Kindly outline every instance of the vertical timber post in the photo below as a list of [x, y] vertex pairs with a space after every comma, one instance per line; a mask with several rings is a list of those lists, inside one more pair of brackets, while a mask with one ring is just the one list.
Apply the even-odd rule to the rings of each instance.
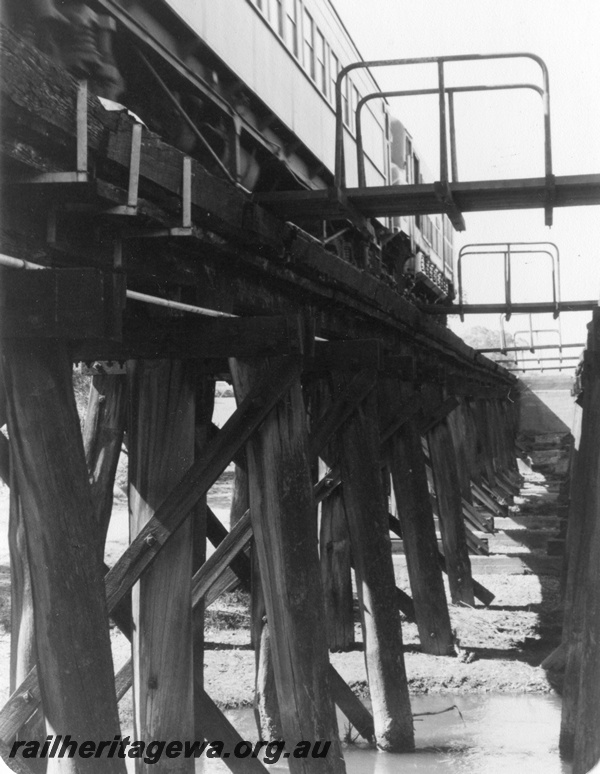
[[474, 400], [466, 397], [461, 403], [459, 407], [463, 414], [469, 442], [469, 452], [471, 481], [478, 487], [482, 487], [483, 469], [483, 460], [481, 450], [481, 441], [475, 416]]
[[[458, 421], [463, 429], [465, 441], [464, 446], [464, 451], [470, 490], [471, 482], [481, 487], [481, 478], [479, 474], [477, 455], [477, 443], [476, 428], [471, 413], [468, 400], [465, 398], [459, 398], [459, 404], [452, 414], [456, 414], [459, 418]], [[472, 493], [471, 490], [468, 500], [472, 504]]]
[[431, 460], [435, 489], [437, 497], [444, 554], [452, 601], [469, 605], [474, 605], [473, 583], [462, 511], [462, 496], [456, 460], [456, 453], [446, 418], [429, 430], [427, 437]]
[[[155, 740], [194, 739], [191, 591], [192, 559], [192, 522], [190, 517], [178, 530], [133, 588], [132, 603], [134, 626], [133, 650], [135, 738], [147, 741]], [[129, 431], [129, 475], [130, 529], [132, 538], [142, 529], [193, 462], [195, 426], [195, 381], [186, 362], [161, 360], [157, 361], [130, 361], [128, 365], [130, 404]], [[194, 771], [194, 760], [181, 757], [173, 759], [172, 772], [190, 773]], [[137, 758], [138, 772], [152, 771], [152, 766]]]
[[[388, 441], [388, 454], [399, 519], [401, 526], [419, 636], [423, 652], [435, 655], [447, 655], [453, 651], [453, 639], [442, 573], [438, 556], [438, 548], [433, 513], [430, 499], [421, 437], [414, 418], [409, 418]], [[406, 402], [417, 397], [412, 388], [402, 388], [398, 385], [392, 385], [386, 392], [385, 405], [399, 405], [398, 397], [403, 396]]]
[[489, 487], [494, 488], [496, 483], [492, 458], [490, 431], [488, 427], [487, 420], [486, 404], [484, 399], [476, 398], [472, 402], [472, 408], [473, 416], [477, 430], [478, 444], [478, 449], [480, 456], [482, 474], [486, 481]]
[[251, 614], [252, 638], [255, 651], [255, 677], [254, 708], [255, 720], [261, 741], [272, 741], [285, 739], [282, 729], [281, 718], [277, 694], [273, 661], [271, 632], [267, 621], [265, 600], [262, 587], [259, 562], [256, 547], [253, 541], [252, 549]]
[[10, 478], [9, 541], [11, 580], [11, 647], [10, 690], [11, 694], [25, 679], [30, 670], [36, 663], [34, 632], [34, 614], [30, 572], [22, 501], [19, 495], [14, 466], [12, 464]]
[[[213, 379], [207, 377], [202, 372], [196, 375], [195, 402], [195, 448], [196, 454], [200, 454], [209, 437], [212, 417], [214, 409], [215, 387]], [[205, 494], [197, 503], [192, 512], [192, 573], [196, 573], [206, 560], [207, 522], [207, 502]], [[198, 692], [199, 687], [204, 688], [204, 622], [205, 607], [203, 599], [195, 608], [192, 622], [194, 691]], [[203, 738], [202, 720], [197, 709], [197, 701], [194, 705], [194, 719], [195, 739]]]
[[114, 482], [124, 435], [127, 409], [127, 388], [125, 375], [115, 375], [97, 374], [92, 378], [83, 433], [84, 448], [92, 495], [98, 526], [98, 552], [103, 561], [106, 536], [112, 512]]
[[470, 464], [468, 446], [469, 441], [467, 425], [459, 404], [447, 417], [448, 426], [452, 439], [456, 453], [456, 463], [461, 493], [462, 496], [467, 502], [472, 504], [471, 483]]
[[574, 757], [573, 774], [585, 774], [594, 767], [600, 757], [600, 743], [598, 709], [599, 704], [598, 685], [600, 670], [600, 650], [598, 646], [600, 629], [599, 603], [599, 587], [600, 521], [598, 516], [600, 505], [600, 493], [598, 486], [600, 475], [600, 310], [594, 310], [593, 319], [589, 326], [588, 345], [585, 355], [584, 368], [582, 428], [577, 464], [575, 469], [569, 516], [575, 519], [575, 530], [570, 539], [569, 575], [567, 588], [572, 597], [570, 609], [565, 606], [564, 636], [567, 646], [560, 739], [560, 751], [566, 758]]
[[[68, 736], [75, 740], [111, 739], [119, 733], [119, 727], [102, 567], [96, 551], [98, 528], [94, 517], [79, 421], [72, 388], [72, 368], [65, 344], [52, 340], [5, 340], [3, 344], [3, 369], [6, 385], [11, 457], [23, 506], [34, 603], [35, 632], [40, 687], [48, 734]], [[63, 757], [49, 760], [48, 774], [112, 773], [125, 774], [123, 759], [105, 757], [84, 759]]]
[[414, 749], [414, 734], [402, 645], [402, 635], [399, 613], [396, 603], [395, 581], [389, 533], [388, 511], [381, 476], [379, 427], [376, 394], [371, 392], [349, 418], [339, 432], [341, 470], [344, 501], [349, 527], [358, 596], [361, 614], [367, 673], [371, 698], [377, 744], [381, 749], [389, 751], [410, 751]]
[[[289, 757], [291, 774], [341, 774], [345, 770], [328, 676], [329, 667], [317, 544], [317, 525], [308, 455], [306, 415], [300, 382], [300, 369], [298, 365], [298, 378], [287, 395], [273, 409], [247, 443], [251, 516], [271, 641], [273, 663], [283, 734], [290, 747], [302, 740], [314, 743], [317, 739], [332, 742], [327, 757], [308, 760]], [[268, 360], [241, 361], [233, 359], [230, 364], [237, 400], [242, 400], [259, 377], [271, 367]]]
[[332, 652], [347, 650], [354, 641], [354, 614], [352, 588], [350, 540], [342, 490], [337, 486], [323, 501], [321, 505], [320, 550], [321, 574], [325, 598], [325, 612], [329, 647]]
[[[320, 504], [320, 526], [319, 543], [321, 574], [324, 592], [325, 612], [329, 649], [333, 652], [345, 650], [354, 643], [354, 611], [352, 581], [352, 565], [350, 539], [342, 489], [338, 486], [328, 493]], [[316, 433], [330, 414], [333, 403], [331, 379], [318, 378], [308, 389], [311, 424], [311, 430]], [[316, 473], [319, 479], [337, 464], [339, 459], [339, 443], [334, 433], [318, 452], [320, 459], [315, 460]]]
[[248, 477], [247, 470], [240, 465], [235, 464], [234, 471], [234, 476], [232, 497], [230, 511], [229, 527], [230, 531], [249, 508], [248, 481]]

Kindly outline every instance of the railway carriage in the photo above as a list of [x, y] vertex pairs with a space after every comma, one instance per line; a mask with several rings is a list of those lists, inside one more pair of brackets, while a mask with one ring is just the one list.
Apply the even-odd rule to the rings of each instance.
[[[229, 175], [250, 192], [324, 188], [332, 185], [335, 148], [335, 82], [341, 68], [362, 58], [331, 0], [90, 0], [86, 3], [35, 0], [19, 3], [9, 3], [8, 18], [79, 77], [85, 77], [99, 96], [125, 105], [167, 141], [202, 161], [212, 172]], [[446, 215], [388, 219], [374, 222], [374, 235], [369, 244], [345, 222], [297, 222], [298, 226], [324, 240], [341, 256], [388, 278], [404, 292], [430, 300], [453, 297], [452, 227]], [[407, 128], [391, 115], [386, 100], [371, 100], [361, 112], [366, 185], [399, 185], [426, 180], [426, 167]], [[345, 78], [342, 100], [347, 185], [357, 185], [356, 138], [356, 109], [360, 98], [380, 89], [368, 69], [358, 69]]]

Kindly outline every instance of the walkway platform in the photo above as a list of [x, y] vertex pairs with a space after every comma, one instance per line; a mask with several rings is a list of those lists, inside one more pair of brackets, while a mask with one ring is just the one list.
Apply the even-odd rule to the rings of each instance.
[[429, 184], [350, 188], [340, 191], [332, 189], [263, 193], [255, 196], [255, 200], [278, 215], [287, 219], [316, 218], [331, 220], [347, 218], [349, 210], [359, 211], [364, 217], [385, 217], [445, 213], [451, 215], [451, 211], [468, 212], [594, 205], [600, 204], [600, 174], [555, 177], [550, 185], [545, 177], [450, 183], [447, 189], [451, 195], [450, 203], [440, 183]]

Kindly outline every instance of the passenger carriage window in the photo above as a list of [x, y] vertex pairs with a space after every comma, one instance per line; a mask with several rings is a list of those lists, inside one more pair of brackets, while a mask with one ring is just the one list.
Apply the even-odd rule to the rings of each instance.
[[350, 81], [346, 76], [342, 84], [342, 110], [343, 120], [346, 126], [349, 126], [349, 101]]
[[350, 128], [353, 133], [356, 129], [356, 111], [358, 103], [360, 97], [359, 93], [357, 89], [354, 85], [351, 85], [350, 118]]
[[284, 40], [284, 15], [283, 0], [275, 0], [276, 17], [273, 21], [273, 23], [279, 36]]
[[299, 55], [298, 26], [298, 0], [287, 0], [287, 19], [289, 35], [289, 42], [290, 48], [294, 56], [298, 59]]
[[317, 84], [324, 95], [327, 96], [327, 88], [328, 84], [326, 66], [326, 45], [324, 36], [317, 28], [316, 37], [317, 46], [316, 51], [317, 73]]
[[310, 14], [305, 9], [304, 16], [303, 30], [304, 36], [304, 68], [313, 80], [315, 79], [315, 56], [314, 23]]
[[253, 3], [265, 17], [266, 19], [270, 21], [271, 14], [270, 13], [270, 0], [251, 0]]
[[419, 184], [420, 180], [420, 162], [418, 158], [415, 153], [413, 156], [413, 177], [412, 182], [415, 184]]
[[337, 78], [340, 69], [339, 60], [332, 50], [330, 57], [330, 99], [335, 107], [336, 95], [336, 82]]

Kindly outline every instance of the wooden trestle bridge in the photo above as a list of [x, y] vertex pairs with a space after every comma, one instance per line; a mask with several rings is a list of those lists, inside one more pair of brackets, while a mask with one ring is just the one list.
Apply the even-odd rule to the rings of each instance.
[[[257, 654], [257, 690], [265, 718], [277, 704], [282, 734], [290, 746], [299, 740], [332, 739], [333, 751], [327, 758], [289, 761], [292, 772], [343, 772], [344, 764], [334, 712], [336, 702], [363, 736], [392, 751], [413, 749], [413, 726], [403, 660], [400, 610], [417, 623], [423, 651], [444, 656], [454, 649], [442, 574], [448, 577], [452, 602], [469, 604], [494, 598], [472, 575], [468, 551], [478, 549], [472, 527], [486, 528], [476, 504], [491, 510], [520, 487], [514, 449], [514, 376], [473, 350], [380, 278], [341, 259], [287, 220], [304, 201], [307, 213], [324, 217], [341, 203], [327, 192], [253, 198], [229, 182], [217, 178], [123, 114], [108, 113], [65, 72], [3, 28], [1, 69], [3, 190], [1, 316], [3, 378], [0, 424], [8, 423], [9, 444], [0, 434], [0, 474], [10, 484], [13, 622], [12, 695], [0, 713], [0, 738], [3, 757], [14, 740], [67, 733], [74, 739], [111, 739], [119, 733], [117, 702], [133, 684], [138, 739], [240, 739], [203, 687], [203, 609], [222, 592], [241, 584], [253, 593], [253, 639]], [[356, 577], [372, 708], [370, 715], [329, 662], [328, 647], [342, 647], [352, 635], [350, 561]], [[110, 571], [102, 563], [115, 469], [127, 425], [132, 543]], [[464, 210], [547, 204], [546, 181], [511, 181], [510, 185], [453, 186], [454, 202]], [[206, 506], [206, 492], [232, 460], [248, 477], [247, 511], [228, 534]], [[419, 185], [396, 191], [394, 204], [379, 203], [381, 191], [346, 196], [360, 216], [402, 211], [433, 212], [440, 197]], [[72, 362], [126, 362], [126, 375], [96, 375], [83, 436], [72, 395]], [[553, 206], [599, 200], [599, 176], [555, 180]], [[215, 379], [226, 375], [233, 382], [239, 407], [220, 431], [211, 422]], [[109, 638], [109, 616], [132, 641], [132, 661], [114, 677]], [[412, 597], [395, 588], [389, 529], [404, 539]], [[122, 758], [62, 759], [60, 771], [125, 772]], [[432, 471], [444, 553], [438, 551], [427, 477]], [[264, 772], [260, 760], [229, 757], [232, 771]], [[384, 481], [391, 481], [399, 507], [399, 520], [389, 516]], [[20, 771], [34, 770], [25, 757], [10, 761]], [[178, 759], [175, 771], [193, 771], [193, 761]], [[315, 502], [322, 502], [321, 531], [318, 535]], [[206, 536], [218, 547], [206, 562]]]

